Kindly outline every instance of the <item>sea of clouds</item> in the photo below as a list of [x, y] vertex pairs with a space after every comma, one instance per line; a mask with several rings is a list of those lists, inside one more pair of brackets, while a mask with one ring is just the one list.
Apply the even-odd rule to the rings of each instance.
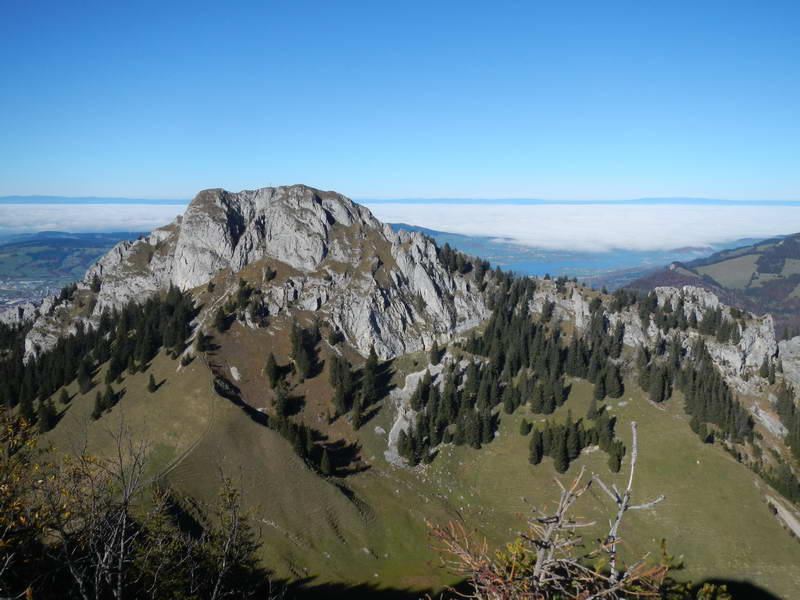
[[747, 237], [762, 238], [783, 234], [800, 232], [800, 207], [748, 204], [739, 206], [723, 205], [669, 204], [587, 204], [569, 203], [540, 205], [420, 203], [366, 203], [376, 217], [385, 222], [413, 224], [437, 230], [476, 236], [488, 236], [505, 238], [524, 245], [553, 250], [570, 250], [600, 252], [614, 249], [633, 250], [664, 250], [732, 241]]
[[0, 237], [6, 237], [13, 234], [46, 231], [91, 232], [127, 231], [136, 232], [150, 231], [169, 223], [185, 211], [184, 205], [130, 204], [20, 204], [0, 204]]
[[[800, 232], [800, 206], [782, 206], [749, 204], [733, 205], [661, 204], [543, 204], [379, 202], [363, 202], [384, 222], [411, 224], [448, 232], [508, 239], [521, 244], [553, 250], [604, 251], [613, 249], [660, 250], [727, 242], [747, 237], [763, 238], [775, 235]], [[149, 231], [172, 221], [186, 208], [180, 205], [134, 204], [0, 204], [0, 238], [16, 233], [53, 230], [68, 231]]]

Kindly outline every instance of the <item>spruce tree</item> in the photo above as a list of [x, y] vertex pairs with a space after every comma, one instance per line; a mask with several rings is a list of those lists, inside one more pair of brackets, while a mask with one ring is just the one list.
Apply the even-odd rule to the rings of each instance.
[[330, 458], [328, 453], [327, 448], [323, 448], [323, 450], [320, 462], [320, 469], [321, 473], [325, 476], [329, 476], [333, 475], [333, 469]]
[[429, 354], [429, 359], [431, 364], [436, 365], [440, 363], [441, 357], [441, 352], [437, 341], [434, 341]]
[[157, 386], [153, 375], [152, 372], [149, 376], [148, 384], [147, 388], [148, 392], [153, 393], [157, 390]]
[[616, 365], [610, 364], [606, 372], [605, 385], [607, 395], [612, 398], [618, 398], [622, 397], [624, 390], [623, 384], [619, 369]]
[[105, 410], [109, 410], [115, 405], [116, 401], [116, 395], [111, 385], [107, 385], [103, 398], [103, 406]]
[[202, 330], [198, 330], [196, 335], [195, 346], [195, 350], [198, 354], [206, 351], [208, 347], [208, 338]]
[[39, 418], [39, 428], [40, 432], [45, 432], [51, 430], [55, 425], [57, 421], [57, 412], [53, 404], [51, 399], [48, 398], [40, 403], [38, 418]]
[[378, 385], [378, 359], [373, 346], [371, 347], [369, 356], [365, 364], [362, 381], [362, 394], [363, 404], [362, 409], [370, 406], [377, 402], [379, 394]]
[[602, 376], [598, 377], [594, 387], [594, 393], [593, 398], [597, 400], [603, 400], [606, 396], [606, 377]]
[[527, 435], [531, 432], [533, 425], [525, 419], [523, 419], [520, 426], [520, 433], [523, 437]]
[[86, 364], [85, 360], [80, 360], [78, 367], [78, 373], [77, 378], [81, 394], [85, 394], [91, 389], [92, 385], [89, 367]]
[[362, 426], [363, 422], [363, 417], [361, 407], [361, 403], [357, 397], [353, 404], [352, 415], [352, 421], [353, 429], [357, 431]]
[[663, 370], [658, 367], [654, 367], [651, 371], [649, 379], [649, 398], [652, 402], [659, 403], [663, 402], [665, 399], [664, 391], [665, 387], [665, 380]]
[[568, 423], [567, 440], [567, 454], [569, 459], [572, 460], [578, 457], [581, 451], [581, 443], [578, 423]]
[[93, 420], [98, 420], [103, 413], [105, 409], [101, 394], [98, 390], [95, 396], [94, 407], [91, 416]]
[[214, 328], [220, 333], [223, 333], [227, 330], [228, 326], [227, 316], [223, 307], [219, 307], [215, 313], [213, 323]]
[[278, 383], [280, 372], [279, 368], [275, 359], [274, 354], [270, 351], [264, 370], [266, 376], [268, 381], [271, 388], [274, 389]]
[[534, 465], [536, 465], [540, 463], [543, 457], [543, 441], [542, 434], [538, 429], [534, 428], [530, 444], [530, 449], [529, 462]]
[[274, 402], [275, 414], [280, 418], [285, 418], [288, 410], [288, 392], [284, 386], [277, 386]]
[[554, 431], [554, 434], [552, 455], [555, 470], [559, 473], [564, 473], [568, 470], [569, 464], [569, 457], [567, 447], [567, 433], [566, 429]]
[[67, 405], [70, 401], [70, 397], [66, 389], [62, 389], [59, 398], [59, 402], [63, 405]]

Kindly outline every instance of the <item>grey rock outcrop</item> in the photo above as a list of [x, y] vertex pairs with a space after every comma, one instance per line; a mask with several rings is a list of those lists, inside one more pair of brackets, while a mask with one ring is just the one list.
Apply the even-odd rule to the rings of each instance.
[[[232, 193], [219, 189], [205, 190], [196, 196], [182, 217], [145, 237], [117, 245], [88, 270], [78, 289], [88, 294], [97, 276], [101, 288], [93, 296], [89, 318], [96, 321], [104, 309], [122, 306], [131, 300], [140, 300], [173, 284], [186, 291], [204, 285], [225, 270], [234, 273], [261, 260], [279, 261], [295, 273], [281, 282], [262, 282], [263, 297], [270, 316], [294, 308], [318, 311], [364, 354], [373, 346], [382, 359], [417, 350], [479, 323], [489, 315], [484, 298], [473, 277], [450, 272], [439, 263], [434, 243], [420, 233], [396, 232], [373, 217], [370, 211], [341, 195], [298, 185]], [[38, 317], [31, 333], [30, 353], [53, 344], [52, 333], [69, 325], [51, 314]]]

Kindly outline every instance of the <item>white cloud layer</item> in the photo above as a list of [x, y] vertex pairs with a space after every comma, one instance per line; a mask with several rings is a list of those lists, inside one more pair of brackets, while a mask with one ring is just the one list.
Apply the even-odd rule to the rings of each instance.
[[[705, 245], [748, 237], [761, 237], [800, 232], [800, 207], [787, 206], [629, 205], [550, 205], [365, 203], [383, 222], [402, 222], [454, 233], [508, 238], [525, 245], [557, 250], [602, 251], [613, 249], [653, 250]], [[0, 234], [53, 230], [74, 231], [148, 231], [169, 223], [184, 210], [184, 206], [128, 204], [0, 204]]]
[[385, 222], [406, 223], [437, 230], [470, 235], [505, 237], [525, 245], [555, 250], [604, 251], [615, 249], [642, 250], [661, 250], [731, 241], [746, 237], [763, 237], [800, 232], [800, 207], [789, 206], [668, 205], [569, 205], [437, 204], [366, 203], [375, 216]]
[[115, 204], [0, 204], [0, 234], [57, 230], [72, 232], [115, 231], [150, 231], [167, 224], [184, 212], [185, 207], [173, 205]]

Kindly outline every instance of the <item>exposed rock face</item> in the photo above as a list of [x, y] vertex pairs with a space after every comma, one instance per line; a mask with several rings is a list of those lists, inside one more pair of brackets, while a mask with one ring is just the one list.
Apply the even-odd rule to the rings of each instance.
[[[764, 382], [760, 377], [749, 378], [761, 365], [765, 359], [772, 360], [780, 355], [771, 316], [758, 317], [748, 314], [743, 321], [738, 344], [721, 343], [707, 337], [705, 345], [721, 372], [732, 386], [742, 392], [757, 393]], [[559, 294], [555, 282], [547, 280], [538, 281], [536, 291], [530, 309], [539, 313], [546, 302], [554, 303], [553, 316], [558, 319], [573, 321], [578, 331], [588, 327], [591, 317], [589, 298], [575, 286], [568, 283], [565, 290]], [[721, 304], [717, 296], [703, 288], [693, 286], [659, 287], [654, 290], [660, 306], [667, 304], [677, 310], [682, 299], [686, 318], [693, 314], [699, 320], [707, 310], [720, 308], [726, 318], [731, 318], [730, 309]], [[646, 329], [635, 307], [617, 312], [607, 311], [610, 327], [621, 322], [624, 326], [624, 342], [627, 346], [652, 348], [657, 340], [665, 335], [651, 321]], [[679, 336], [683, 347], [689, 352], [700, 334], [695, 330], [672, 330], [668, 337]], [[797, 377], [800, 378], [800, 338], [797, 338], [796, 365]]]
[[[472, 276], [449, 273], [439, 262], [434, 244], [420, 233], [398, 232], [379, 222], [369, 210], [340, 195], [300, 185], [231, 193], [220, 189], [200, 191], [181, 218], [139, 240], [120, 243], [89, 269], [78, 290], [88, 293], [96, 275], [101, 281], [100, 289], [92, 298], [90, 318], [97, 319], [104, 309], [121, 306], [133, 299], [140, 300], [173, 284], [185, 290], [203, 286], [224, 269], [236, 272], [263, 259], [278, 261], [292, 268], [297, 273], [279, 283], [263, 282], [263, 299], [271, 316], [293, 307], [320, 312], [364, 354], [373, 344], [379, 356], [385, 358], [427, 347], [435, 339], [447, 339], [455, 333], [476, 324], [489, 315], [482, 294]], [[30, 337], [29, 353], [52, 344], [51, 332], [65, 326], [64, 321], [45, 315], [38, 317]]]

